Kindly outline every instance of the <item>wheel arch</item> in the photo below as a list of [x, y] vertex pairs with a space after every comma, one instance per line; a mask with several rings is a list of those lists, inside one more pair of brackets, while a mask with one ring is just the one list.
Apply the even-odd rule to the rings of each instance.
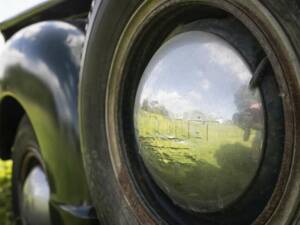
[[1, 137], [0, 142], [0, 158], [6, 160], [11, 158], [11, 149], [13, 145], [17, 130], [17, 129], [22, 118], [25, 114], [25, 111], [21, 104], [14, 98], [10, 96], [5, 96], [2, 100], [0, 106], [0, 133]]

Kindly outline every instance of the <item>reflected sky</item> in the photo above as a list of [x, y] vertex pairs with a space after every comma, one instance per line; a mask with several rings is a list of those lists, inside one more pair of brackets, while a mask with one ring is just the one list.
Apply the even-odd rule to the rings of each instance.
[[[28, 9], [41, 3], [43, 3], [48, 1], [50, 0], [12, 0], [6, 1], [2, 0], [0, 10], [0, 23]], [[5, 1], [5, 4], [2, 4], [4, 3]]]
[[[42, 100], [51, 106], [53, 98], [57, 107], [52, 106], [50, 108], [55, 108], [59, 114], [60, 118], [76, 127], [78, 125], [69, 121], [76, 121], [77, 113], [77, 103], [76, 99], [78, 88], [78, 74], [80, 65], [80, 54], [84, 37], [83, 33], [71, 25], [61, 22], [42, 23], [35, 24], [24, 29], [17, 33], [8, 41], [0, 56], [2, 55], [2, 60], [0, 66], [0, 83], [8, 76], [14, 76], [9, 74], [10, 68], [14, 68], [17, 64], [30, 74], [34, 74], [33, 78], [38, 79], [39, 85], [36, 84], [30, 79], [24, 82], [20, 85], [26, 89], [31, 89], [35, 91], [42, 89], [51, 90], [51, 98]], [[18, 79], [19, 74], [14, 72], [15, 79]], [[38, 87], [32, 88], [35, 85]]]
[[[141, 105], [146, 98], [149, 101], [156, 101], [163, 105], [171, 112], [172, 116], [182, 118], [185, 112], [201, 109], [201, 112], [217, 119], [231, 120], [233, 115], [237, 110], [234, 100], [234, 94], [243, 86], [247, 86], [252, 76], [248, 66], [234, 49], [226, 42], [215, 35], [199, 31], [192, 31], [176, 36], [170, 41], [166, 43], [154, 57], [146, 69], [143, 78], [144, 85], [141, 85], [142, 92], [139, 97]], [[147, 76], [151, 73], [151, 77]]]

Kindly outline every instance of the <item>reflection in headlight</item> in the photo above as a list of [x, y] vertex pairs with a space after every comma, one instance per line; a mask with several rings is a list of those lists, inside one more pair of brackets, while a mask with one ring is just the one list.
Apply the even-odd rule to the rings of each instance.
[[198, 31], [191, 31], [176, 36], [163, 45], [154, 56], [148, 65], [144, 73], [137, 93], [135, 107], [135, 126], [140, 153], [148, 170], [157, 184], [172, 200], [176, 204], [184, 208], [199, 212], [212, 212], [220, 210], [234, 202], [244, 193], [254, 177], [259, 166], [262, 155], [262, 148], [264, 133], [264, 120], [262, 103], [259, 91], [250, 89], [249, 84], [252, 74], [248, 66], [238, 52], [229, 44], [217, 36], [209, 33]]

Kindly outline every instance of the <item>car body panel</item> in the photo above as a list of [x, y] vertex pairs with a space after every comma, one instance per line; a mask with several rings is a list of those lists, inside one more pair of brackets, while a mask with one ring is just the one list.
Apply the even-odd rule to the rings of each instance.
[[[91, 213], [88, 188], [86, 182], [80, 149], [78, 125], [77, 100], [81, 50], [84, 40], [84, 34], [77, 27], [63, 22], [53, 21], [39, 23], [26, 27], [15, 34], [6, 44], [1, 54], [0, 69], [0, 96], [1, 102], [8, 97], [16, 100], [23, 108], [33, 125], [40, 147], [51, 189], [51, 201], [54, 211], [62, 217], [78, 217], [82, 222], [76, 223], [71, 220], [70, 224], [84, 224], [83, 222], [96, 219]], [[64, 223], [55, 222], [55, 224], [68, 224], [63, 219]]]

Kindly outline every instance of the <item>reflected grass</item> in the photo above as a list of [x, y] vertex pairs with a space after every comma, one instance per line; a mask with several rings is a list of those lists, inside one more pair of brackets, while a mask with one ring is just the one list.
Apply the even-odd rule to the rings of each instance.
[[0, 160], [0, 224], [3, 225], [11, 225], [12, 223], [12, 216], [11, 207], [12, 209], [11, 202], [11, 176], [12, 162], [10, 161], [4, 161]]
[[142, 156], [147, 167], [158, 184], [175, 202], [182, 206], [195, 211], [200, 208], [208, 211], [215, 207], [216, 203], [221, 208], [242, 194], [251, 181], [255, 174], [259, 164], [261, 155], [261, 146], [257, 143], [262, 134], [258, 131], [252, 131], [250, 137], [247, 141], [243, 140], [244, 130], [230, 123], [224, 123], [222, 124], [214, 122], [198, 123], [181, 120], [173, 120], [161, 115], [143, 111], [139, 114], [138, 121], [138, 134], [141, 145], [140, 153]]

